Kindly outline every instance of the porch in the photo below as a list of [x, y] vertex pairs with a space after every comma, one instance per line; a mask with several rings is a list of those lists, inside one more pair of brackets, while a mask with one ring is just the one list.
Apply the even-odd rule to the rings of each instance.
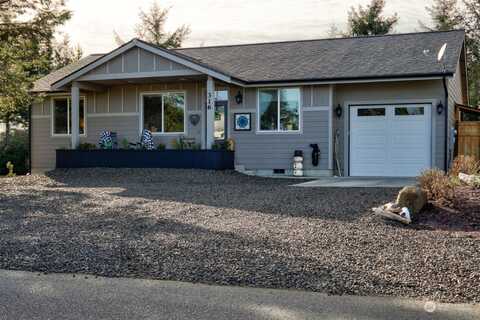
[[[144, 129], [149, 130], [154, 137], [155, 143], [165, 146], [183, 137], [194, 141], [195, 149], [210, 150], [218, 140], [223, 141], [228, 138], [228, 129], [227, 116], [232, 79], [216, 71], [190, 61], [183, 56], [171, 51], [151, 46], [139, 40], [134, 40], [93, 62], [80, 70], [56, 82], [52, 86], [55, 90], [67, 92], [65, 119], [58, 119], [57, 115], [53, 115], [52, 136], [69, 138], [70, 149], [77, 149], [81, 143], [97, 143], [99, 136], [99, 128], [89, 122], [95, 122], [96, 118], [103, 118], [104, 130], [118, 129], [119, 140], [138, 141]], [[217, 111], [215, 106], [219, 89], [223, 91], [222, 100]], [[62, 109], [62, 105], [57, 106], [56, 98], [52, 98], [52, 112]], [[129, 119], [129, 124], [119, 125], [127, 117], [136, 117], [136, 120]], [[64, 122], [65, 126], [57, 128], [57, 122]]]

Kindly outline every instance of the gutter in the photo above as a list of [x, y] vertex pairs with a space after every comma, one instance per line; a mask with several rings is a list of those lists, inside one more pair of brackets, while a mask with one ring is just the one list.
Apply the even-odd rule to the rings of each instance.
[[449, 96], [447, 83], [446, 78], [444, 75], [443, 80], [443, 84], [445, 95], [444, 97], [445, 101], [445, 108], [444, 113], [445, 111], [445, 117], [444, 121], [445, 125], [445, 137], [444, 141], [445, 147], [444, 163], [445, 171], [449, 170], [448, 169], [449, 159], [448, 160], [449, 155], [448, 142], [448, 136], [449, 130], [448, 126], [449, 112], [449, 102], [448, 100]]

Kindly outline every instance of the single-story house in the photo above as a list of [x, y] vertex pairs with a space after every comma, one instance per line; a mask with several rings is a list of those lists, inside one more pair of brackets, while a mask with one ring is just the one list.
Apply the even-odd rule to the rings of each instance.
[[[454, 139], [454, 104], [467, 104], [465, 37], [463, 30], [360, 37], [187, 48], [167, 50], [138, 39], [133, 40], [106, 54], [91, 55], [73, 64], [52, 73], [36, 82], [32, 91], [45, 98], [32, 106], [32, 170], [55, 169], [56, 149], [75, 148], [82, 142], [97, 143], [103, 130], [116, 132], [119, 140], [138, 141], [144, 128], [153, 133], [155, 143], [170, 146], [173, 140], [182, 137], [193, 139], [204, 149], [210, 149], [217, 139], [232, 139], [235, 143], [235, 169], [259, 175], [292, 174], [292, 160], [295, 150], [302, 150], [304, 155], [304, 174], [314, 176], [341, 174], [347, 176], [414, 176], [429, 167], [445, 168], [452, 159]], [[320, 151], [319, 162], [312, 161], [312, 144], [317, 144]], [[437, 56], [444, 43], [447, 49], [440, 62]]]

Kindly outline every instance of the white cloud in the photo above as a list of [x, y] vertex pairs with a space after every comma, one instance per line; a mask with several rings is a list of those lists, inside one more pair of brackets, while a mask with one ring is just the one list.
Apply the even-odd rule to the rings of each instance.
[[[167, 28], [173, 30], [177, 25], [186, 24], [191, 25], [192, 33], [184, 46], [227, 44], [299, 39], [307, 39], [325, 37], [331, 24], [335, 23], [340, 29], [345, 27], [349, 8], [359, 4], [366, 5], [370, 0], [345, 1], [323, 0], [239, 0], [235, 1], [223, 0], [163, 0], [158, 2], [163, 6], [171, 8]], [[62, 30], [71, 36], [73, 42], [80, 44], [86, 53], [107, 52], [115, 48], [113, 30], [117, 30], [126, 40], [134, 37], [133, 30], [138, 17], [139, 7], [148, 8], [152, 0], [68, 0], [67, 4], [75, 15]], [[387, 0], [386, 14], [398, 12], [400, 19], [396, 32], [406, 32], [418, 30], [418, 20], [428, 21], [425, 6], [430, 5], [431, 0], [410, 1], [398, 0]]]

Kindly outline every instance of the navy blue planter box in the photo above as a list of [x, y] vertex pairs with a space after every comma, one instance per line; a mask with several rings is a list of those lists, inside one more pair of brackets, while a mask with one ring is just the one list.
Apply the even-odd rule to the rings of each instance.
[[86, 168], [99, 167], [122, 168], [189, 168], [202, 169], [221, 170], [234, 169], [234, 152], [222, 150], [165, 150], [163, 151], [157, 150], [56, 150], [56, 168]]

